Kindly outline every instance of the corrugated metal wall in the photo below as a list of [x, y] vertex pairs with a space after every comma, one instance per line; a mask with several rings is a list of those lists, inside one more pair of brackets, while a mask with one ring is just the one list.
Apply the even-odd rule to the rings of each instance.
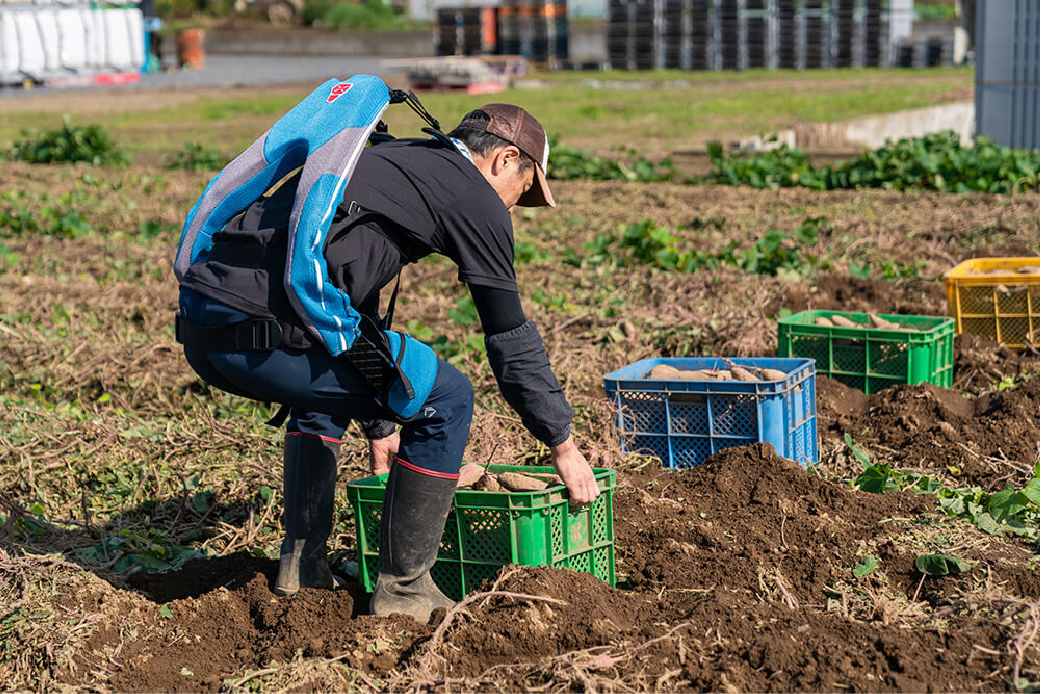
[[1041, 58], [1039, 54], [1039, 35], [1041, 31], [1041, 4], [1036, 0], [978, 0], [975, 31], [976, 39], [976, 77], [975, 81], [976, 133], [986, 135], [1002, 145], [1025, 149], [1038, 148], [1041, 110], [1039, 103], [1039, 81], [1041, 77]]

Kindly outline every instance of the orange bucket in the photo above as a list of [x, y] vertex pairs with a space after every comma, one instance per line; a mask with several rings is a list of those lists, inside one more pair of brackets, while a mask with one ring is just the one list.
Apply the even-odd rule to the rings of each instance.
[[204, 38], [205, 32], [200, 28], [179, 30], [177, 37], [178, 59], [180, 65], [195, 70], [202, 70], [205, 66]]

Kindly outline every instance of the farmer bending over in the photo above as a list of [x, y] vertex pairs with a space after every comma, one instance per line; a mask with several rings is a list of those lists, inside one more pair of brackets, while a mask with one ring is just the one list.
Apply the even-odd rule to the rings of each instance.
[[[267, 197], [258, 198], [215, 235], [206, 260], [192, 264], [181, 277], [179, 302], [186, 359], [203, 379], [220, 389], [254, 399], [283, 403], [291, 408], [284, 443], [284, 528], [276, 592], [290, 596], [303, 587], [331, 588], [335, 584], [325, 555], [332, 526], [337, 460], [341, 438], [351, 420], [358, 420], [368, 440], [372, 474], [389, 473], [380, 529], [379, 575], [370, 606], [372, 614], [405, 613], [425, 622], [434, 608], [453, 604], [435, 585], [430, 575], [453, 496], [472, 417], [473, 389], [466, 376], [438, 358], [432, 387], [417, 414], [398, 428], [354, 363], [333, 355], [309, 334], [284, 289], [287, 231], [300, 173]], [[467, 114], [449, 138], [389, 139], [365, 149], [338, 205], [321, 251], [332, 283], [349, 295], [351, 307], [377, 321], [381, 292], [406, 265], [437, 252], [457, 264], [459, 280], [468, 286], [484, 330], [488, 359], [502, 393], [533, 436], [549, 447], [554, 465], [575, 503], [591, 502], [599, 493], [591, 468], [570, 435], [572, 411], [549, 364], [538, 328], [523, 314], [513, 264], [514, 240], [510, 214], [515, 206], [555, 206], [544, 173], [548, 144], [544, 128], [526, 111], [514, 105], [490, 104]], [[235, 342], [230, 336], [260, 318], [277, 323], [274, 344]]]

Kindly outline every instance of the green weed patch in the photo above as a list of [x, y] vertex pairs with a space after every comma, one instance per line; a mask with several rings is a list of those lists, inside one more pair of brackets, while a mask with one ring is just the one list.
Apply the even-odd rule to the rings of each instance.
[[917, 189], [959, 193], [972, 192], [1005, 193], [1038, 189], [1040, 167], [1038, 150], [1027, 151], [1001, 147], [985, 136], [978, 137], [971, 148], [960, 147], [958, 135], [951, 130], [919, 137], [902, 139], [875, 150], [866, 152], [853, 161], [815, 167], [801, 150], [783, 146], [769, 153], [752, 156], [726, 154], [720, 145], [710, 145], [709, 151], [714, 168], [708, 182], [732, 185], [747, 185], [757, 188], [803, 187], [819, 190], [859, 188], [877, 188], [901, 190]]
[[66, 114], [60, 128], [41, 132], [23, 131], [23, 139], [15, 141], [11, 154], [12, 158], [33, 163], [50, 163], [85, 162], [99, 166], [122, 166], [130, 163], [130, 158], [111, 139], [106, 131], [100, 125], [74, 126]]

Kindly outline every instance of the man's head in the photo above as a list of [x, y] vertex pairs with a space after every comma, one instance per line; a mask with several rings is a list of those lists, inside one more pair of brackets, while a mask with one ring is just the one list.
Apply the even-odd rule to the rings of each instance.
[[546, 183], [545, 170], [549, 148], [545, 130], [532, 115], [520, 107], [506, 104], [488, 104], [465, 115], [459, 125], [449, 134], [463, 142], [471, 152], [477, 167], [500, 196], [508, 209], [512, 209], [515, 205], [531, 207], [556, 204]]

